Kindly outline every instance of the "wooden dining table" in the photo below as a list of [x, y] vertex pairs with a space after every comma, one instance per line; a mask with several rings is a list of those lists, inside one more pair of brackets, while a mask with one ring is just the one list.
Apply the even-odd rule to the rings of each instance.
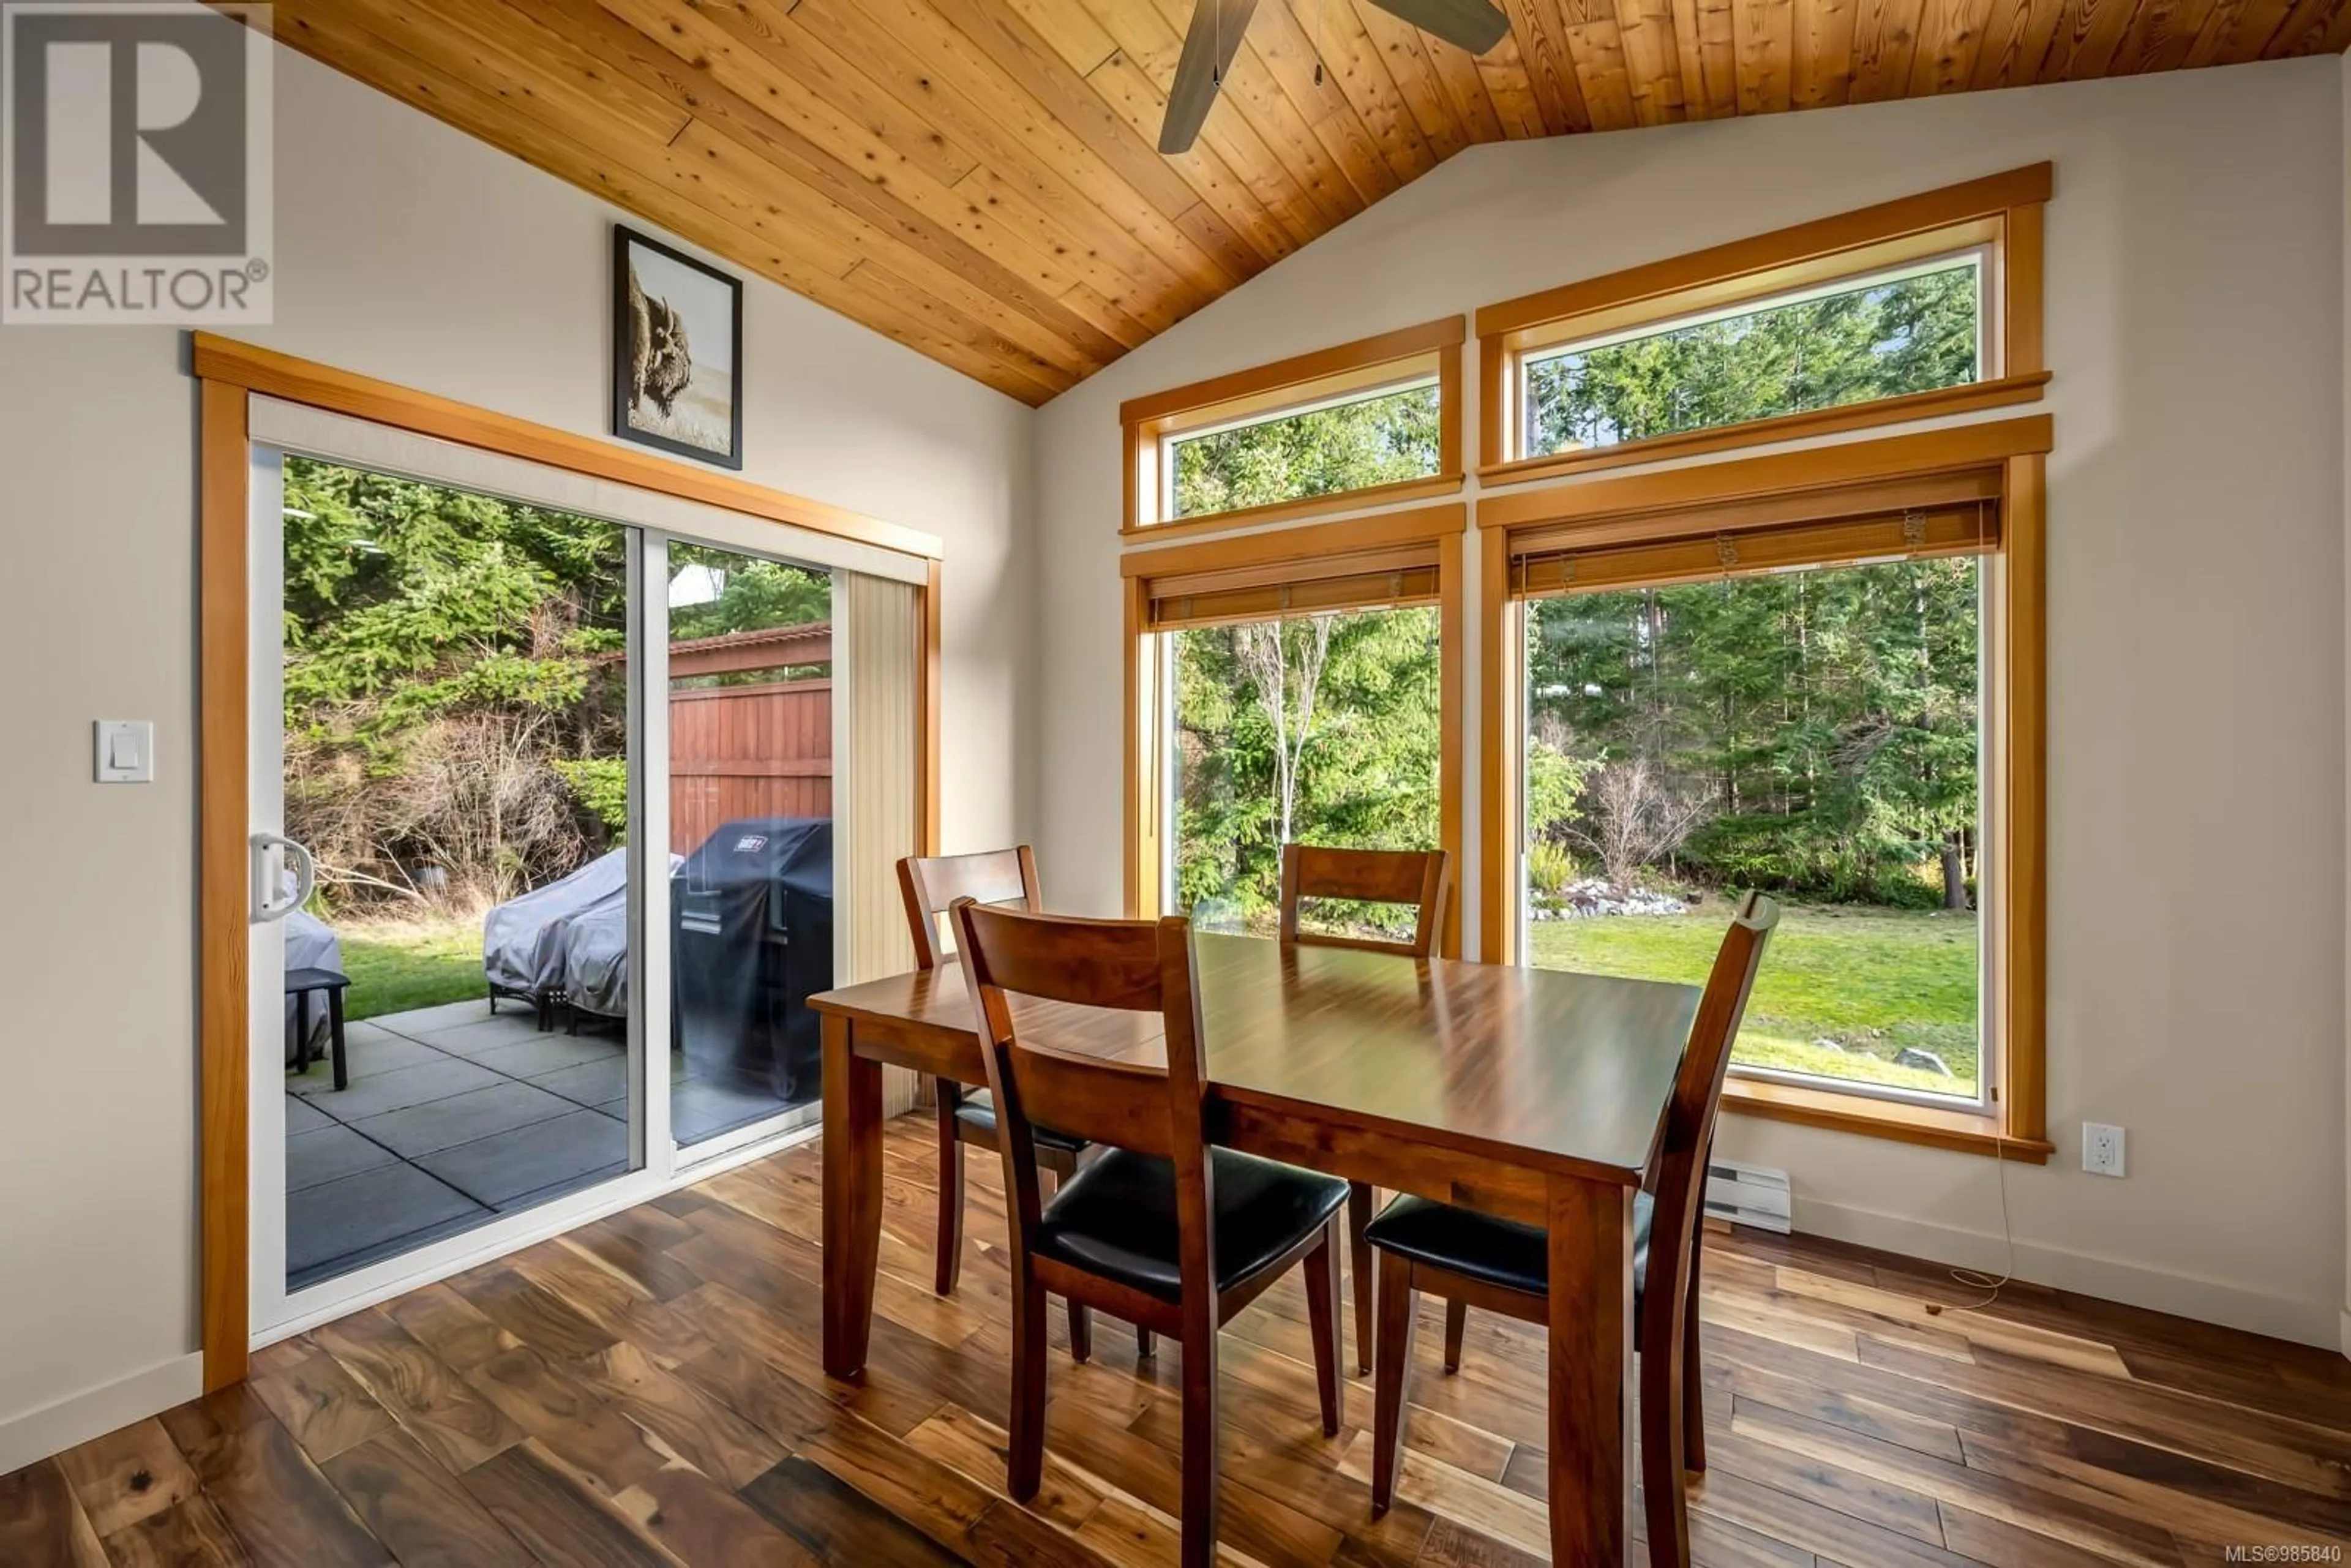
[[[1701, 993], [1690, 986], [1493, 965], [1421, 959], [1204, 933], [1195, 936], [1211, 1141], [1367, 1184], [1472, 1207], [1545, 1228], [1549, 1235], [1548, 1466], [1552, 1562], [1561, 1564], [1621, 1564], [1627, 1542], [1632, 1448], [1633, 1199], [1662, 1136], [1667, 1104]], [[883, 1068], [885, 1063], [975, 1084], [985, 1081], [964, 975], [954, 964], [836, 989], [811, 998], [823, 1019], [823, 1355], [828, 1375], [852, 1379], [863, 1369], [870, 1338], [883, 1210]], [[1021, 1000], [1015, 1014], [1026, 1043], [1134, 1062], [1163, 1061], [1158, 1015], [1108, 1012]]]

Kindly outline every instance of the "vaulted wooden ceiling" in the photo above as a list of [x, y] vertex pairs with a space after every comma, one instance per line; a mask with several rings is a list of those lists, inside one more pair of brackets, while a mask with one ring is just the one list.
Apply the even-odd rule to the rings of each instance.
[[1264, 0], [1196, 149], [1169, 160], [1155, 145], [1192, 0], [277, 0], [277, 35], [292, 47], [1015, 397], [1038, 404], [1458, 152], [1484, 141], [2339, 51], [2351, 42], [2351, 0], [1502, 0], [1514, 32], [1482, 59], [1435, 41], [1362, 0]]

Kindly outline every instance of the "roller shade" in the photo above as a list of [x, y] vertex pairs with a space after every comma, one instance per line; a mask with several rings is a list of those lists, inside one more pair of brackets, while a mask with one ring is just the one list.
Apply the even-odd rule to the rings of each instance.
[[1513, 535], [1510, 589], [1513, 597], [1537, 597], [1644, 584], [1687, 581], [1847, 563], [1996, 552], [2001, 548], [1999, 473], [1986, 470], [1797, 496], [1748, 499], [1716, 507], [1593, 519]]
[[1326, 612], [1439, 603], [1441, 591], [1440, 573], [1434, 545], [1254, 568], [1146, 579], [1146, 631], [1256, 622]]

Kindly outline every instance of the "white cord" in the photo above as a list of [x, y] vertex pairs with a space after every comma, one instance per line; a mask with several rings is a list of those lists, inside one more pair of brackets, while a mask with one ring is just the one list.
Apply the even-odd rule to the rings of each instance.
[[1979, 1312], [1995, 1303], [2005, 1286], [2014, 1279], [2014, 1247], [2005, 1176], [2005, 1139], [1995, 1134], [1996, 1161], [2007, 1261], [2005, 1271], [1996, 1278], [1979, 1270], [1956, 1268], [1949, 1270], [1953, 1281], [1963, 1286], [1987, 1292], [1980, 1301], [1948, 1307], [1938, 1303], [1928, 1303], [1929, 1314], [1938, 1314], [1946, 1310], [1962, 1312]]

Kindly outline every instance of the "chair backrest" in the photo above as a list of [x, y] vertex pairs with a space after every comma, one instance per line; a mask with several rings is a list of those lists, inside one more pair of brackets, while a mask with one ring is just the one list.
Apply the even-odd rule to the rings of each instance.
[[899, 881], [920, 969], [932, 970], [946, 955], [940, 943], [939, 919], [956, 900], [968, 897], [985, 905], [1018, 905], [1034, 913], [1042, 906], [1032, 850], [1025, 844], [1008, 849], [949, 856], [905, 857], [898, 862]]
[[[1776, 902], [1752, 891], [1742, 897], [1709, 974], [1676, 1081], [1653, 1182], [1654, 1202], [1645, 1310], [1663, 1328], [1677, 1325], [1703, 1204], [1712, 1136], [1729, 1058], [1767, 943], [1781, 916]], [[1645, 1324], [1645, 1344], [1669, 1343], [1669, 1340], [1650, 1339]]]
[[[1285, 944], [1338, 946], [1424, 957], [1431, 956], [1442, 924], [1444, 904], [1449, 886], [1450, 853], [1446, 851], [1383, 851], [1327, 848], [1290, 843], [1282, 846], [1280, 938]], [[1298, 924], [1301, 901], [1311, 898], [1406, 905], [1416, 909], [1414, 936], [1408, 942], [1351, 937], [1301, 931]]]
[[[952, 904], [959, 956], [970, 987], [987, 1082], [997, 1110], [1014, 1247], [1024, 1257], [1039, 1220], [1040, 1204], [1033, 1136], [1038, 1123], [1098, 1143], [1170, 1159], [1175, 1168], [1186, 1295], [1212, 1281], [1196, 968], [1188, 921], [1177, 915], [1152, 921], [1093, 920], [990, 908], [967, 897]], [[1018, 1003], [1025, 998], [1131, 1013], [1156, 1013], [1164, 1034], [1165, 1068], [1105, 1060], [1029, 1044], [1020, 1038]], [[1084, 1015], [1062, 1014], [1057, 1021], [1057, 1045], [1080, 1046]]]

